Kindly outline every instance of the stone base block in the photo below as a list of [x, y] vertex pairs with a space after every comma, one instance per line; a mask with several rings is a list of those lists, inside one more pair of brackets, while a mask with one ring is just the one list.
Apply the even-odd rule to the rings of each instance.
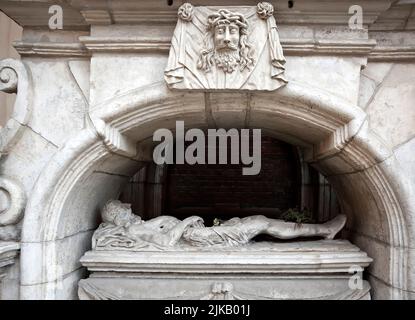
[[255, 246], [251, 248], [210, 251], [155, 251], [139, 252], [117, 251], [91, 251], [86, 253], [80, 262], [92, 272], [90, 278], [79, 281], [79, 299], [234, 299], [238, 300], [247, 299], [370, 299], [370, 287], [368, 282], [361, 279], [361, 272], [373, 260], [358, 248], [347, 241], [341, 240], [333, 241], [315, 241], [291, 243], [280, 243], [270, 246]]

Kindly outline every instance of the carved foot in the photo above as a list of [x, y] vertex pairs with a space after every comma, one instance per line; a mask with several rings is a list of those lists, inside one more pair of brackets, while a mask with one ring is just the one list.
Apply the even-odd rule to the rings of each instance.
[[334, 239], [335, 235], [343, 228], [347, 220], [346, 215], [342, 214], [337, 216], [331, 220], [325, 223], [324, 225], [327, 229], [328, 231], [328, 235], [325, 236], [325, 239], [331, 240]]

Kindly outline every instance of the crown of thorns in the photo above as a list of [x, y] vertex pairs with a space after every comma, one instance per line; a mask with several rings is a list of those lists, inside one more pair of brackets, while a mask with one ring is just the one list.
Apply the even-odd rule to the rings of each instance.
[[228, 10], [224, 9], [220, 9], [218, 12], [209, 16], [208, 19], [209, 28], [215, 27], [219, 24], [228, 23], [234, 23], [240, 27], [240, 28], [247, 29], [248, 25], [247, 21], [242, 14], [232, 12]]

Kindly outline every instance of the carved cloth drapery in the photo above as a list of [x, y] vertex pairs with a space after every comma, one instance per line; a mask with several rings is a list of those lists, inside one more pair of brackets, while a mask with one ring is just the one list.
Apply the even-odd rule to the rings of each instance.
[[[227, 281], [222, 282], [213, 282], [210, 291], [205, 293], [200, 292], [200, 295], [194, 295], [194, 292], [188, 292], [173, 296], [159, 296], [158, 299], [175, 300], [262, 300], [285, 300], [275, 296], [263, 295], [259, 295], [252, 293], [241, 292], [234, 289], [234, 285]], [[96, 300], [125, 300], [142, 299], [142, 296], [134, 297], [134, 294], [122, 285], [119, 286], [121, 290], [115, 290], [109, 286], [108, 288], [108, 282], [103, 282], [99, 284], [103, 279], [84, 279], [79, 282], [79, 291], [81, 299]], [[338, 292], [326, 295], [303, 298], [301, 300], [370, 300], [370, 285], [365, 281], [362, 289], [352, 289], [348, 288]], [[195, 289], [198, 291], [203, 289]]]
[[167, 66], [165, 70], [165, 80], [170, 88], [179, 89], [221, 89], [254, 90], [275, 90], [288, 83], [284, 76], [284, 69], [285, 59], [279, 38], [276, 22], [271, 10], [270, 14], [262, 17], [259, 10], [261, 3], [256, 7], [226, 7], [229, 11], [241, 13], [249, 23], [248, 34], [248, 40], [254, 49], [255, 65], [251, 70], [236, 71], [232, 73], [225, 73], [220, 70], [215, 69], [210, 72], [205, 72], [197, 68], [197, 63], [200, 53], [203, 49], [205, 38], [210, 35], [207, 26], [208, 16], [225, 7], [193, 7], [189, 4], [183, 8], [179, 9], [179, 17], [173, 37]]

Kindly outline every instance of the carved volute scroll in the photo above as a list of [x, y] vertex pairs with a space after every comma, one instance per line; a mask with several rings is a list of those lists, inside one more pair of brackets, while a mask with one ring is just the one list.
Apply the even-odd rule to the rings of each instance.
[[7, 202], [5, 208], [0, 208], [0, 226], [3, 226], [16, 223], [22, 218], [23, 213], [26, 201], [26, 197], [22, 187], [19, 183], [3, 176], [0, 176], [0, 197], [9, 199], [1, 202]]
[[[31, 115], [31, 88], [29, 78], [29, 73], [22, 61], [11, 59], [0, 60], [0, 91], [8, 93], [17, 93], [15, 104], [11, 116], [3, 127], [0, 127], [0, 158], [4, 155], [9, 153], [13, 147], [19, 140]], [[0, 180], [0, 240], [18, 240], [20, 236], [20, 221], [23, 215], [26, 202], [26, 196], [22, 186], [16, 181], [8, 177], [1, 175]]]
[[23, 62], [13, 59], [5, 59], [0, 61], [0, 91], [8, 93], [17, 93], [15, 104], [10, 118], [5, 125], [6, 126], [0, 128], [0, 155], [7, 154], [20, 138], [25, 126], [29, 121], [31, 114], [31, 105], [32, 89], [30, 83], [30, 75]]
[[183, 5], [179, 7], [178, 12], [178, 18], [182, 20], [188, 22], [192, 21], [193, 17], [193, 6], [189, 3], [184, 3]]
[[[284, 76], [285, 61], [274, 16], [274, 8], [270, 3], [262, 2], [255, 6], [219, 7], [195, 7], [188, 3], [183, 4], [178, 11], [178, 22], [173, 36], [168, 63], [165, 72], [165, 79], [169, 87], [173, 89], [226, 90], [275, 90], [288, 83]], [[270, 77], [263, 77], [266, 73]]]
[[16, 93], [17, 91], [18, 76], [16, 70], [13, 68], [9, 66], [5, 65], [0, 70], [0, 91], [2, 91], [8, 93]]
[[23, 216], [26, 203], [26, 196], [22, 186], [19, 183], [12, 179], [4, 176], [0, 176], [0, 240], [7, 240], [5, 241], [18, 240], [20, 237], [20, 225], [19, 223]]

